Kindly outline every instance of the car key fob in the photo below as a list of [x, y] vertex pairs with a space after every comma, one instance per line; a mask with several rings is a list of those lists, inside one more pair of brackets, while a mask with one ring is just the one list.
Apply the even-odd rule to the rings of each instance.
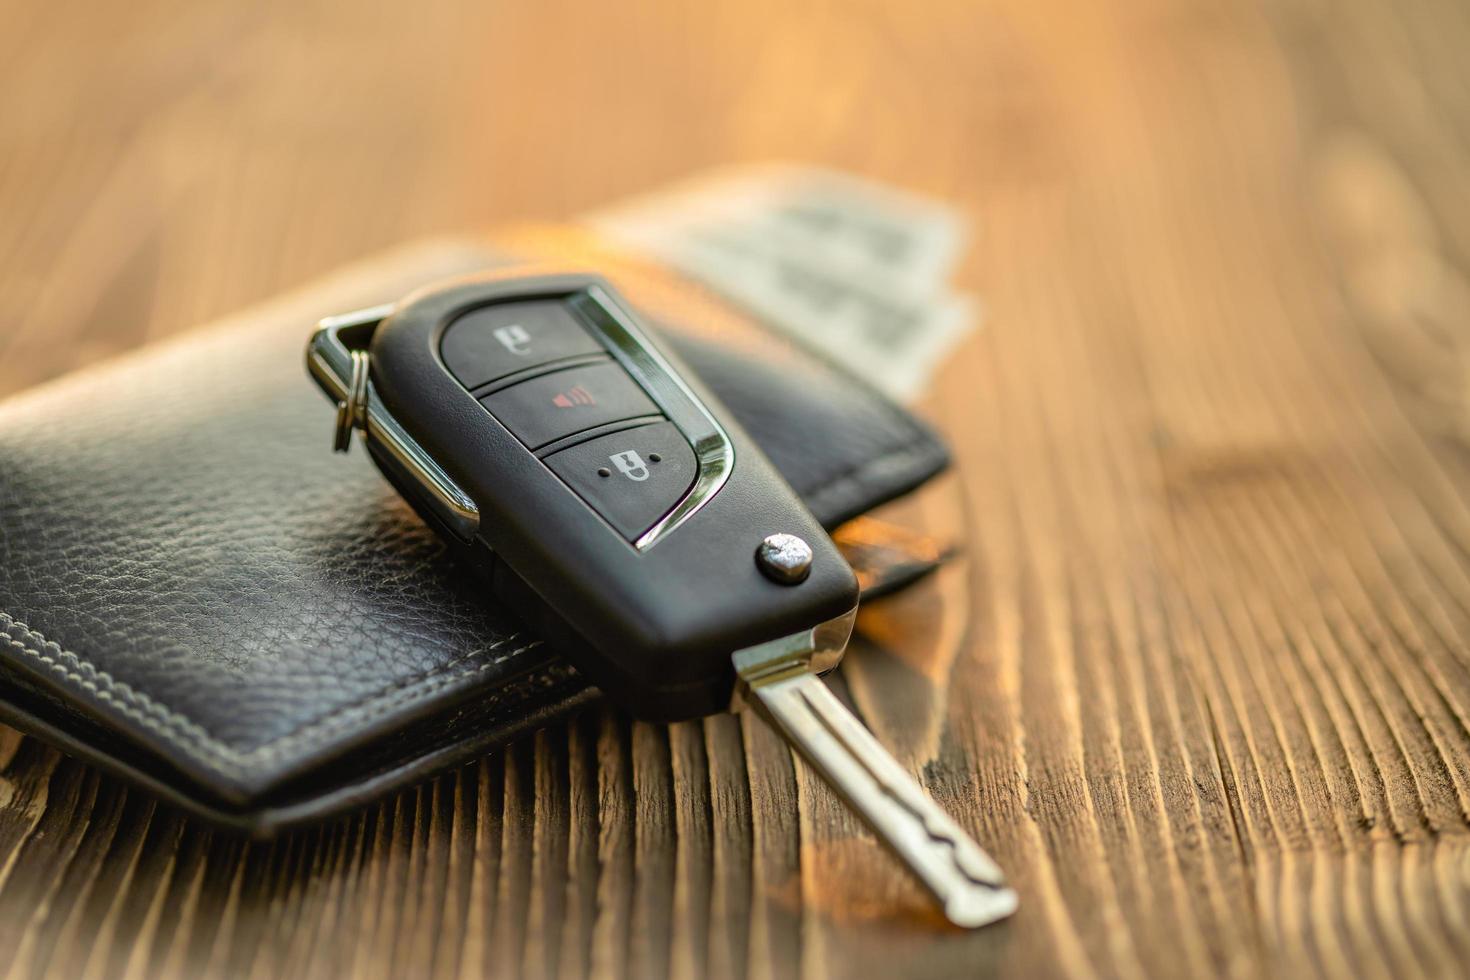
[[[370, 341], [370, 407], [390, 415], [419, 452], [443, 469], [439, 479], [427, 478], [395, 446], [368, 444], [394, 484], [487, 571], [497, 596], [558, 642], [576, 666], [623, 707], [645, 719], [672, 720], [702, 716], [728, 708], [735, 680], [731, 651], [850, 616], [859, 596], [856, 579], [837, 547], [755, 445], [672, 356], [656, 347], [607, 282], [593, 275], [553, 275], [530, 278], [493, 277], [459, 282], [410, 295], [376, 326]], [[762, 542], [773, 534], [802, 552], [788, 571]], [[447, 480], [462, 503], [443, 515], [438, 489]]]
[[941, 900], [954, 921], [973, 926], [1007, 915], [1016, 902], [991, 861], [815, 678], [841, 658], [855, 617], [859, 584], [840, 551], [746, 433], [678, 361], [656, 345], [607, 281], [590, 273], [464, 279], [418, 291], [398, 304], [322, 321], [307, 351], [310, 373], [338, 406], [337, 447], [345, 448], [358, 428], [380, 469], [442, 535], [482, 568], [497, 598], [523, 616], [615, 702], [645, 720], [675, 720], [705, 716], [729, 708], [736, 693], [759, 708], [863, 815]]

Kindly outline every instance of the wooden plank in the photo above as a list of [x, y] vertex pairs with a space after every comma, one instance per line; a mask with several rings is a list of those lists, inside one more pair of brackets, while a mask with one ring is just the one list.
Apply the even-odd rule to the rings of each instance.
[[892, 516], [963, 537], [966, 554], [928, 582], [867, 609], [838, 690], [1014, 877], [1024, 902], [1013, 922], [969, 935], [947, 929], [871, 838], [760, 724], [741, 717], [659, 728], [600, 710], [329, 826], [263, 845], [216, 835], [28, 739], [0, 730], [0, 976], [880, 976], [1457, 975], [1470, 952], [1470, 432], [1465, 383], [1470, 362], [1470, 98], [1463, 80], [1470, 16], [1455, 0], [1323, 4], [1125, 0], [1103, 6], [1032, 0], [838, 6], [776, 4], [485, 5], [439, 0], [408, 4], [5, 3], [0, 34], [0, 394], [180, 330], [406, 238], [570, 214], [712, 164], [786, 156], [842, 166], [954, 200], [978, 229], [961, 279], [984, 297], [988, 324], [941, 374], [923, 407], [955, 445], [956, 471]]

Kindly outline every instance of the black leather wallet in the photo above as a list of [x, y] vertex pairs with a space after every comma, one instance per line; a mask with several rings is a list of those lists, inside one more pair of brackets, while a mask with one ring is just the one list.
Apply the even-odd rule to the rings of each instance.
[[[0, 718], [217, 823], [260, 834], [341, 811], [568, 714], [597, 695], [556, 652], [495, 605], [358, 451], [345, 458], [330, 452], [331, 412], [304, 376], [302, 349], [315, 319], [387, 301], [436, 278], [524, 260], [475, 243], [410, 249], [314, 286], [220, 326], [71, 376], [0, 404]], [[926, 426], [860, 382], [761, 329], [728, 305], [673, 277], [613, 270], [611, 277], [744, 425], [828, 528], [918, 485], [946, 465], [946, 452]]]

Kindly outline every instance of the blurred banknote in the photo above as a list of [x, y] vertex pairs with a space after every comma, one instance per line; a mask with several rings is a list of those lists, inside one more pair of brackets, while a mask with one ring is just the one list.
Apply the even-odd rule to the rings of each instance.
[[588, 222], [606, 236], [684, 271], [898, 398], [908, 400], [920, 393], [943, 356], [979, 319], [975, 299], [951, 292], [947, 282], [963, 243], [963, 226], [954, 212], [935, 202], [837, 172], [791, 166], [769, 166], [725, 172], [619, 205], [591, 216]]

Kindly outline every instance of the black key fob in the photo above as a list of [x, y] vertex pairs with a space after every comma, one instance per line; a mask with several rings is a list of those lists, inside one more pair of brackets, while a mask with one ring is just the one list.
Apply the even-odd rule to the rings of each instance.
[[853, 572], [819, 524], [737, 424], [676, 360], [658, 348], [606, 281], [589, 274], [460, 280], [413, 294], [398, 305], [323, 321], [307, 351], [311, 373], [338, 405], [337, 448], [358, 429], [382, 471], [444, 536], [488, 573], [488, 588], [548, 637], [610, 697], [644, 719], [671, 720], [707, 715], [730, 707], [738, 674], [742, 703], [754, 705], [866, 820], [939, 900], [951, 922], [973, 928], [1012, 914], [1017, 899], [993, 861], [921, 788], [815, 675], [841, 658], [855, 615], [859, 589]]
[[735, 682], [732, 652], [822, 628], [842, 639], [821, 645], [839, 657], [859, 596], [855, 576], [832, 541], [754, 443], [676, 359], [658, 346], [608, 282], [593, 274], [463, 279], [417, 292], [398, 304], [323, 321], [308, 348], [310, 373], [339, 406], [338, 447], [361, 429], [372, 458], [417, 511], [485, 572], [496, 596], [549, 638], [600, 688], [639, 717], [672, 721], [727, 709]]

